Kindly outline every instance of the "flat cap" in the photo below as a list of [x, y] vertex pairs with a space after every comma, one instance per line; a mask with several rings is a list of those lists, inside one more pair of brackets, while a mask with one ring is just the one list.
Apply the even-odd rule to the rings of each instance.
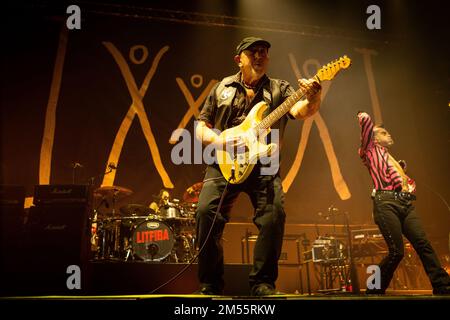
[[239, 55], [243, 50], [247, 49], [253, 45], [257, 44], [261, 44], [267, 46], [265, 47], [270, 48], [271, 46], [271, 44], [267, 41], [261, 38], [255, 37], [247, 37], [243, 39], [236, 48], [236, 54]]

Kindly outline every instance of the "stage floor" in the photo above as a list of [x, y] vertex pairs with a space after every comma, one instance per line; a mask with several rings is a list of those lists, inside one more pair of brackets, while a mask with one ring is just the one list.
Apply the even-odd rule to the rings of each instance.
[[194, 294], [150, 294], [106, 295], [45, 295], [23, 296], [10, 296], [0, 297], [1, 300], [153, 300], [158, 299], [193, 300], [197, 299], [210, 300], [425, 300], [450, 300], [450, 295], [433, 295], [431, 290], [394, 290], [387, 291], [385, 295], [372, 295], [345, 293], [311, 294], [279, 294], [261, 297], [250, 296], [214, 295], [209, 296]]

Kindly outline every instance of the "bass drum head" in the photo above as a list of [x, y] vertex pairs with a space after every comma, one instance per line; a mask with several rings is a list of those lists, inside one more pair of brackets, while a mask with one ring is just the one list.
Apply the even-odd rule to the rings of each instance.
[[161, 261], [168, 257], [172, 252], [175, 240], [172, 229], [167, 224], [159, 220], [148, 220], [139, 224], [134, 231], [132, 241], [132, 247], [134, 255], [144, 261]]

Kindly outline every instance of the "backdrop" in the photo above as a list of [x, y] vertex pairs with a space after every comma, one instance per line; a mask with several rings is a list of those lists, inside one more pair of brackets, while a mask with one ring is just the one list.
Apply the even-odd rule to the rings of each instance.
[[[417, 181], [418, 208], [427, 228], [434, 234], [447, 234], [450, 226], [449, 197], [449, 125], [448, 101], [449, 94], [448, 29], [436, 8], [428, 15], [418, 7], [380, 5], [382, 16], [382, 30], [369, 30], [366, 26], [368, 3], [360, 2], [350, 8], [340, 1], [333, 5], [282, 2], [249, 11], [248, 1], [239, 2], [229, 1], [215, 7], [211, 4], [203, 6], [177, 2], [164, 6], [81, 4], [81, 30], [67, 30], [67, 5], [53, 6], [42, 2], [13, 5], [2, 20], [1, 149], [1, 183], [27, 186], [27, 197], [33, 196], [33, 187], [38, 184], [87, 183], [93, 179], [94, 186], [115, 185], [131, 189], [134, 193], [123, 201], [147, 205], [163, 186], [173, 188], [173, 197], [180, 198], [188, 187], [202, 180], [205, 164], [173, 164], [170, 155], [178, 140], [173, 130], [184, 127], [193, 135], [193, 121], [212, 85], [224, 77], [239, 71], [233, 61], [235, 47], [243, 37], [251, 35], [264, 37], [271, 42], [269, 76], [288, 80], [295, 87], [297, 77], [312, 77], [320, 66], [345, 54], [352, 59], [352, 66], [338, 75], [332, 82], [324, 83], [321, 111], [308, 121], [289, 121], [285, 137], [281, 165], [288, 223], [315, 223], [320, 221], [318, 212], [326, 212], [331, 205], [349, 213], [353, 223], [372, 223], [370, 194], [372, 186], [368, 173], [358, 157], [359, 131], [356, 115], [358, 110], [365, 110], [390, 131], [396, 143], [392, 150], [394, 157], [408, 161], [408, 174]], [[252, 221], [252, 207], [244, 194], [239, 199], [232, 213], [232, 221]], [[117, 163], [117, 170], [103, 176], [109, 162]], [[83, 168], [72, 169], [72, 163], [80, 163]]]

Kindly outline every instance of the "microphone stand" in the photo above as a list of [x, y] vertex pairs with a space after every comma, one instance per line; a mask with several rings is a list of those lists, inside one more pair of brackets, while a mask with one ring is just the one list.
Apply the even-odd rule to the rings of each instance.
[[111, 173], [111, 172], [115, 169], [110, 167], [107, 169], [109, 170], [104, 173], [97, 175], [93, 176], [88, 179], [88, 183], [93, 186], [94, 184], [95, 179], [99, 178], [100, 177]]
[[335, 236], [331, 237], [332, 242], [334, 239], [334, 254], [336, 258], [338, 272], [340, 289], [341, 291], [345, 291], [346, 281], [347, 280], [345, 276], [343, 276], [343, 272], [345, 275], [345, 270], [343, 270], [343, 266], [345, 269], [345, 263], [344, 266], [342, 264], [343, 260], [341, 256], [340, 247], [340, 242], [339, 242], [337, 233], [336, 228], [336, 215], [340, 214], [339, 213], [339, 210], [332, 205], [328, 208], [329, 213], [327, 214], [332, 218], [333, 228], [333, 235]]
[[[311, 261], [306, 261], [308, 262], [303, 262], [303, 264], [306, 268], [306, 272], [307, 290], [309, 295], [311, 295], [311, 286], [310, 279], [309, 262]], [[306, 252], [310, 243], [309, 239], [307, 239], [306, 233], [304, 233], [300, 236], [304, 239], [300, 241], [303, 247], [303, 254]], [[301, 289], [303, 295], [303, 283], [301, 269], [300, 269]], [[311, 253], [312, 255], [312, 250]]]
[[[93, 224], [94, 220], [98, 227], [97, 232], [102, 233], [101, 254], [100, 252], [98, 258], [103, 259], [107, 259], [106, 254], [110, 254], [110, 252], [106, 252], [106, 235], [104, 227], [104, 223], [103, 219], [99, 222], [97, 217], [98, 211], [101, 205], [105, 202], [107, 203], [106, 199], [102, 198], [99, 205], [93, 210], [93, 217], [89, 218], [89, 224]], [[107, 172], [90, 177], [87, 181], [88, 184], [93, 188], [95, 180], [100, 177], [111, 173], [114, 169], [115, 168], [109, 167]], [[90, 228], [89, 231], [90, 233]]]
[[72, 184], [76, 185], [75, 184], [76, 176], [76, 168], [78, 167], [74, 166], [73, 165], [72, 172]]
[[352, 292], [356, 294], [360, 294], [360, 288], [359, 281], [356, 268], [354, 261], [352, 246], [352, 239], [350, 227], [349, 222], [349, 216], [348, 211], [344, 213], [346, 224], [347, 233], [348, 241], [348, 252], [350, 268], [350, 278], [352, 286]]
[[75, 163], [71, 165], [72, 171], [72, 184], [75, 185], [76, 183], [76, 172], [78, 168], [82, 168], [84, 167], [79, 164], [79, 163]]

